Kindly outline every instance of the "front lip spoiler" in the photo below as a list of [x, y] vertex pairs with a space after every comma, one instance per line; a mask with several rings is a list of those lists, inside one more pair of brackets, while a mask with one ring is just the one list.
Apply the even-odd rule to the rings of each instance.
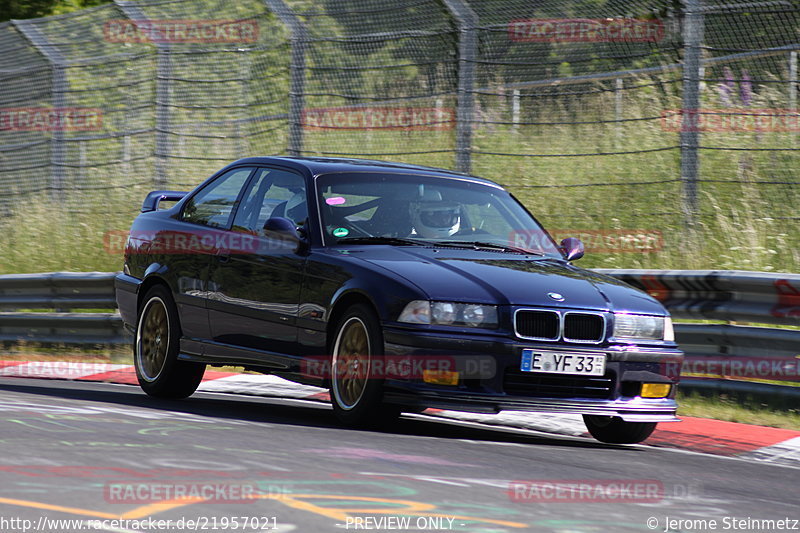
[[671, 399], [649, 400], [638, 398], [607, 400], [554, 399], [511, 396], [480, 395], [456, 393], [452, 394], [442, 393], [433, 393], [429, 391], [405, 392], [390, 389], [385, 391], [384, 398], [385, 402], [431, 408], [482, 413], [497, 413], [503, 410], [595, 415], [619, 417], [628, 422], [676, 422], [681, 420], [676, 417], [677, 403]]

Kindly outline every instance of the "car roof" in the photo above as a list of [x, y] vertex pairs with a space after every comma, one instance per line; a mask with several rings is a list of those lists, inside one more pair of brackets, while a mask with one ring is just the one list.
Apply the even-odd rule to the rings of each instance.
[[465, 179], [500, 188], [500, 185], [490, 180], [466, 174], [444, 169], [403, 163], [351, 158], [317, 157], [261, 156], [241, 159], [232, 164], [278, 164], [298, 169], [305, 169], [315, 176], [332, 173], [355, 172], [408, 173], [449, 178]]

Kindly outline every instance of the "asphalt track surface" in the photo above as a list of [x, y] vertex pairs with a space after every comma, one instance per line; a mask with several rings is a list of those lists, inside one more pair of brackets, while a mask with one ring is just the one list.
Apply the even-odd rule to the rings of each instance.
[[582, 437], [566, 437], [435, 419], [421, 415], [406, 417], [384, 429], [375, 431], [352, 430], [338, 424], [328, 406], [309, 401], [199, 393], [184, 401], [163, 401], [146, 397], [138, 388], [113, 384], [0, 378], [1, 437], [0, 441], [0, 531], [116, 531], [233, 531], [237, 532], [442, 531], [472, 532], [777, 531], [799, 530], [800, 469], [663, 448], [606, 445]]

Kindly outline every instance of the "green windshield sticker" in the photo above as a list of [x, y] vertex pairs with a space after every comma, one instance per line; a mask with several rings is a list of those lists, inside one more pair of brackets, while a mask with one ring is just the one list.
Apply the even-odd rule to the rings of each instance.
[[341, 227], [333, 230], [332, 234], [336, 237], [338, 238], [345, 237], [349, 234], [349, 230], [346, 228]]

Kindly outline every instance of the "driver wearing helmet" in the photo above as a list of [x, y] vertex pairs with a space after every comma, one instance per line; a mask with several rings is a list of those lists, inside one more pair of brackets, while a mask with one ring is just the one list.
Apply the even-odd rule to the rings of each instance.
[[461, 206], [455, 202], [443, 201], [440, 191], [429, 189], [424, 191], [420, 199], [411, 202], [409, 208], [411, 219], [415, 234], [427, 239], [444, 239], [457, 233], [461, 227]]

